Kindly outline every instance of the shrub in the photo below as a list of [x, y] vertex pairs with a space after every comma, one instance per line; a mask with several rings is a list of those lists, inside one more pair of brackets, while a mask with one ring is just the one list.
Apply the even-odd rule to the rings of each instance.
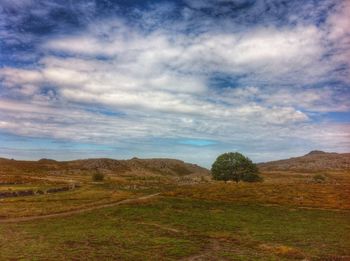
[[104, 175], [104, 174], [98, 171], [95, 171], [92, 175], [92, 179], [94, 182], [103, 181], [105, 176]]
[[317, 174], [313, 176], [313, 181], [317, 183], [322, 183], [326, 181], [326, 177], [320, 174]]
[[259, 173], [257, 166], [251, 160], [240, 153], [236, 152], [231, 152], [229, 153], [225, 153], [219, 156], [213, 164], [211, 170], [213, 179], [218, 180], [225, 180], [223, 181], [233, 180], [237, 182], [241, 181], [253, 182], [260, 181], [263, 179], [258, 175]]
[[246, 173], [244, 176], [243, 174], [242, 181], [249, 182], [259, 182], [263, 181], [263, 178], [259, 175], [257, 174], [259, 173]]

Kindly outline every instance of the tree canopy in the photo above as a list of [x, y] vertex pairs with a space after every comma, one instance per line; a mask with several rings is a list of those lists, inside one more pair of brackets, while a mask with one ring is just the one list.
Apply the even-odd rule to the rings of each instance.
[[216, 160], [213, 164], [211, 169], [212, 175], [215, 180], [222, 180], [226, 181], [231, 180], [238, 182], [242, 180], [242, 181], [253, 182], [257, 181], [261, 181], [262, 178], [259, 176], [259, 172], [257, 166], [247, 157], [237, 152], [230, 152], [219, 155]]

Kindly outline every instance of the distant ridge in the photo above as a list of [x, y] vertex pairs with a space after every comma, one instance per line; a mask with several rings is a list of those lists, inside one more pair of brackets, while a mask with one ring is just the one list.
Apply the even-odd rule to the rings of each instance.
[[51, 159], [43, 158], [39, 160], [38, 161], [38, 162], [43, 163], [55, 163], [58, 161]]
[[311, 151], [303, 156], [312, 155], [318, 155], [327, 154], [327, 152], [322, 151], [318, 150], [315, 150]]
[[105, 158], [88, 159], [68, 161], [58, 161], [43, 158], [37, 161], [30, 161], [16, 160], [0, 158], [0, 174], [23, 172], [32, 173], [62, 174], [77, 173], [85, 173], [97, 170], [106, 173], [118, 175], [142, 175], [149, 176], [160, 175], [175, 176], [198, 175], [209, 175], [210, 171], [195, 164], [187, 163], [183, 161], [174, 159], [155, 158], [153, 159], [140, 159], [135, 157], [128, 160], [120, 160]]
[[288, 159], [274, 161], [263, 163], [257, 164], [261, 170], [276, 170], [307, 171], [311, 171], [334, 170], [350, 170], [350, 153], [331, 153], [318, 150], [314, 150], [301, 157], [296, 157]]

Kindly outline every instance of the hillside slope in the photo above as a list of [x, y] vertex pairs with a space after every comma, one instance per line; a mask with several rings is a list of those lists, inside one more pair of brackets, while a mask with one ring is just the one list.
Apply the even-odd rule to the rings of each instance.
[[296, 157], [288, 159], [274, 161], [263, 163], [258, 164], [260, 170], [277, 170], [281, 171], [285, 170], [298, 171], [310, 171], [333, 170], [350, 170], [350, 153], [329, 153], [321, 151], [312, 151], [305, 155], [300, 157]]
[[57, 174], [84, 173], [97, 170], [106, 173], [120, 175], [164, 175], [175, 176], [198, 175], [209, 175], [209, 171], [206, 169], [195, 164], [188, 163], [174, 159], [141, 159], [135, 158], [128, 160], [118, 160], [105, 158], [89, 159], [69, 161], [57, 161], [49, 159], [43, 159], [36, 161], [24, 161], [0, 158], [0, 174], [23, 173], [36, 173]]

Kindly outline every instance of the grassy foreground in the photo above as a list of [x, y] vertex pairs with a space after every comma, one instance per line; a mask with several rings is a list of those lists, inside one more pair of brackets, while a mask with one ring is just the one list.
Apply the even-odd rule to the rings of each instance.
[[264, 206], [249, 204], [238, 204], [167, 197], [163, 197], [151, 201], [103, 209], [62, 219], [58, 218], [15, 224], [0, 224], [0, 260], [163, 260], [171, 260], [192, 257], [196, 257], [209, 260], [288, 260], [310, 258], [327, 258], [345, 256], [350, 256], [350, 213], [319, 210], [291, 209], [286, 207]]
[[265, 182], [256, 184], [226, 184], [218, 182], [205, 182], [201, 184], [190, 184], [178, 186], [167, 179], [153, 178], [111, 178], [102, 183], [93, 183], [81, 177], [82, 188], [56, 194], [0, 199], [0, 219], [42, 215], [80, 209], [163, 191], [161, 195], [151, 199], [135, 201], [121, 205], [92, 210], [88, 212], [59, 217], [15, 223], [0, 223], [0, 260], [350, 260], [350, 201], [348, 175], [328, 176], [327, 182], [320, 184], [310, 183], [310, 177], [304, 175], [287, 173], [284, 180], [281, 175], [265, 175]]

